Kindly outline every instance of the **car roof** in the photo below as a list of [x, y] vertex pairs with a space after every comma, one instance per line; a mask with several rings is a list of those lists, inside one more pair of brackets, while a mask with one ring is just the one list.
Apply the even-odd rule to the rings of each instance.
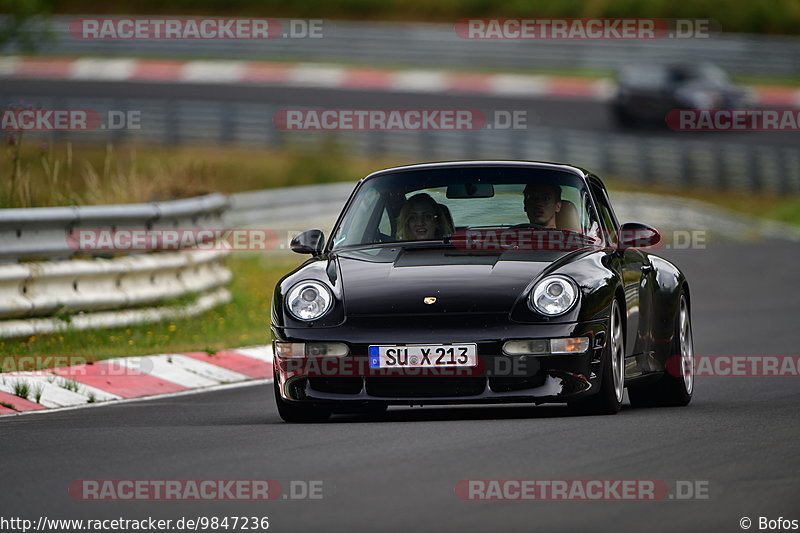
[[562, 170], [573, 174], [585, 180], [591, 175], [588, 171], [579, 167], [564, 164], [556, 163], [533, 161], [511, 160], [464, 160], [462, 161], [450, 161], [421, 163], [417, 164], [400, 166], [379, 170], [368, 175], [360, 180], [362, 181], [383, 175], [392, 173], [440, 168], [490, 167], [525, 167], [537, 169]]

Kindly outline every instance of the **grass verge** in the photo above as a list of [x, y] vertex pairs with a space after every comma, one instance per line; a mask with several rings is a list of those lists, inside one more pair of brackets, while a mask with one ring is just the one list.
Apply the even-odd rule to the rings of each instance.
[[41, 207], [65, 205], [88, 205], [161, 201], [195, 196], [212, 192], [229, 193], [270, 188], [342, 181], [356, 181], [373, 170], [409, 161], [357, 158], [347, 155], [333, 137], [329, 137], [316, 149], [265, 149], [195, 145], [178, 147], [132, 144], [103, 146], [41, 143], [32, 137], [6, 136], [6, 154], [0, 154], [0, 208], [19, 207]]

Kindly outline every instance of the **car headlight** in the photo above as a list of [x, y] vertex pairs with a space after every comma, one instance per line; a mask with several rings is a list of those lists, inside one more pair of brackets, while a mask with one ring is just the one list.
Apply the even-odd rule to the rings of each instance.
[[528, 302], [530, 309], [547, 316], [557, 316], [565, 313], [571, 309], [578, 300], [579, 291], [576, 283], [571, 279], [565, 276], [559, 275], [551, 275], [538, 282], [529, 295]]
[[287, 308], [291, 315], [300, 320], [307, 321], [314, 320], [322, 316], [331, 308], [332, 298], [331, 292], [324, 284], [314, 281], [303, 281], [295, 285], [290, 289], [286, 302]]

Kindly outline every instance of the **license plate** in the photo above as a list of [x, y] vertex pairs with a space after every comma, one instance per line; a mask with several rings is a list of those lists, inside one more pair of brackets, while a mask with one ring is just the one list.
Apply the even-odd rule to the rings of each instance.
[[370, 368], [419, 368], [442, 367], [466, 367], [477, 366], [477, 344], [438, 344], [436, 345], [379, 345], [369, 346]]

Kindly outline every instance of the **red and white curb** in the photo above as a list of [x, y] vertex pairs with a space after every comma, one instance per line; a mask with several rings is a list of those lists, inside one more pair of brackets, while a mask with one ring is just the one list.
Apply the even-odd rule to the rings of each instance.
[[261, 382], [273, 378], [271, 346], [257, 346], [220, 351], [213, 354], [197, 352], [108, 359], [92, 363], [28, 372], [12, 372], [0, 374], [0, 416], [50, 409], [97, 405], [107, 402], [166, 395], [257, 380]]
[[[615, 94], [612, 80], [571, 77], [512, 74], [498, 74], [427, 70], [398, 70], [305, 63], [292, 64], [273, 62], [221, 61], [81, 58], [77, 59], [13, 56], [0, 59], [0, 78], [37, 79], [61, 79], [95, 81], [128, 81], [182, 83], [201, 83], [251, 85], [265, 85], [407, 92], [473, 94], [591, 100], [607, 100]], [[754, 96], [759, 105], [800, 106], [800, 89], [794, 87], [752, 86]]]

